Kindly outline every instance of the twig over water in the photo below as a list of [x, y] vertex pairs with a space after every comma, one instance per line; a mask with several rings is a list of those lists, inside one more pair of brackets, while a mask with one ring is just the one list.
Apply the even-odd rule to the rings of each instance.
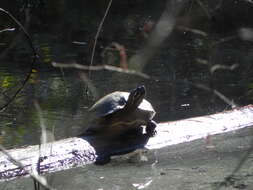
[[[90, 66], [94, 65], [93, 64], [94, 57], [96, 49], [97, 40], [101, 30], [106, 17], [108, 13], [112, 3], [112, 0], [109, 1], [109, 2], [103, 18], [102, 19], [98, 28], [96, 35], [95, 34], [95, 39], [92, 51]], [[91, 71], [90, 69], [89, 76], [90, 78], [91, 72]]]
[[139, 76], [145, 79], [150, 79], [152, 78], [148, 75], [144, 73], [132, 70], [126, 69], [121, 69], [123, 68], [107, 65], [91, 66], [87, 66], [75, 63], [67, 64], [52, 62], [52, 66], [56, 67], [65, 68], [73, 68], [82, 70], [93, 71], [105, 70], [117, 72], [129, 74]]

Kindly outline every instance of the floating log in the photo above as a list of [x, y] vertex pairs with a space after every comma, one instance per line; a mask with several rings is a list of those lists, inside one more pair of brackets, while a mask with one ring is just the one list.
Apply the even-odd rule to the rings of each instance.
[[17, 149], [8, 150], [8, 154], [13, 158], [23, 164], [23, 167], [15, 165], [7, 155], [0, 153], [0, 181], [6, 181], [22, 177], [28, 177], [32, 173], [46, 174], [54, 172], [87, 165], [95, 162], [102, 163], [109, 161], [110, 156], [124, 154], [138, 149], [145, 148], [150, 150], [155, 149], [160, 149], [164, 147], [187, 142], [208, 137], [212, 135], [225, 133], [248, 127], [253, 126], [253, 105], [237, 108], [230, 111], [221, 112], [216, 114], [170, 122], [159, 123], [157, 127], [157, 136], [150, 138], [144, 134], [134, 138], [118, 139], [110, 140], [102, 137], [86, 136], [69, 138], [41, 145], [37, 145], [29, 146]]

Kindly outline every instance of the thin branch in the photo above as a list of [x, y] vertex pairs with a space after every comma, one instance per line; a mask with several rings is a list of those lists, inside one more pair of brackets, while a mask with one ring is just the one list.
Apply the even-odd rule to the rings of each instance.
[[54, 188], [47, 184], [47, 182], [45, 178], [41, 176], [40, 176], [28, 171], [29, 170], [25, 170], [25, 168], [23, 164], [11, 156], [1, 144], [0, 145], [0, 149], [4, 155], [5, 154], [7, 156], [10, 162], [26, 171], [31, 177], [33, 179], [45, 188], [50, 190], [54, 190]]
[[239, 68], [239, 64], [234, 64], [230, 66], [228, 66], [220, 64], [215, 64], [215, 65], [211, 67], [210, 71], [212, 74], [217, 70], [222, 70], [220, 69], [226, 70], [230, 70], [231, 71], [237, 68], [238, 66]]
[[83, 71], [78, 73], [80, 78], [84, 83], [87, 87], [91, 93], [93, 98], [96, 99], [98, 98], [98, 93], [96, 88], [92, 82], [86, 75]]
[[[52, 66], [54, 67], [67, 68], [73, 68], [82, 70], [97, 71], [101, 70], [105, 70], [129, 74], [141, 77], [145, 79], [148, 79], [161, 81], [161, 79], [150, 76], [144, 73], [132, 70], [128, 70], [113, 66], [106, 65], [94, 66], [87, 66], [75, 63], [69, 64], [67, 64], [52, 62]], [[176, 82], [182, 83], [186, 83], [200, 89], [213, 93], [222, 100], [233, 108], [237, 107], [237, 105], [232, 101], [220, 92], [215, 89], [212, 89], [202, 84], [196, 84], [192, 82], [183, 80], [179, 80]]]
[[[109, 2], [106, 10], [104, 16], [101, 21], [96, 34], [95, 37], [95, 39], [92, 51], [90, 66], [94, 65], [93, 64], [94, 57], [96, 49], [97, 40], [102, 28], [104, 22], [106, 17], [107, 16], [112, 3], [112, 0], [109, 1]], [[88, 76], [91, 77], [91, 71], [90, 69], [89, 74]]]
[[226, 42], [228, 42], [232, 40], [236, 39], [239, 37], [236, 35], [232, 35], [234, 36], [230, 36], [222, 38], [217, 41], [212, 43], [212, 46], [216, 46]]
[[238, 106], [234, 103], [234, 102], [230, 100], [224, 95], [215, 89], [212, 89], [208, 87], [201, 84], [196, 84], [188, 81], [189, 84], [200, 89], [202, 89], [213, 93], [222, 100], [226, 103], [232, 107], [230, 108], [234, 108]]
[[198, 29], [191, 28], [184, 26], [176, 26], [177, 29], [182, 30], [188, 32], [190, 32], [194, 34], [204, 36], [202, 37], [206, 37], [209, 35], [207, 33]]
[[7, 29], [0, 30], [0, 33], [7, 32], [11, 32], [15, 31], [15, 28], [5, 28]]
[[37, 55], [37, 53], [32, 41], [31, 37], [30, 36], [26, 30], [23, 26], [12, 14], [5, 10], [1, 8], [0, 7], [0, 11], [4, 12], [10, 19], [11, 17], [11, 21], [12, 19], [15, 23], [16, 24], [19, 26], [24, 33], [25, 35], [28, 40], [29, 44], [33, 51], [34, 56], [36, 57]]
[[117, 72], [128, 74], [135, 75], [146, 79], [150, 79], [151, 77], [144, 73], [132, 70], [126, 69], [121, 69], [123, 68], [107, 65], [91, 66], [87, 66], [75, 63], [67, 64], [52, 62], [52, 66], [54, 67], [67, 68], [73, 68], [83, 70], [94, 71], [105, 70]]
[[208, 18], [210, 20], [212, 17], [209, 11], [206, 7], [201, 1], [202, 0], [196, 0], [199, 5], [203, 10]]
[[0, 107], [0, 111], [2, 111], [4, 109], [14, 100], [24, 87], [29, 79], [32, 73], [33, 66], [38, 57], [37, 51], [36, 50], [33, 44], [32, 40], [30, 36], [26, 30], [23, 26], [12, 14], [5, 10], [1, 8], [0, 7], [0, 11], [4, 13], [13, 21], [19, 26], [25, 35], [33, 52], [33, 59], [31, 63], [30, 70], [23, 82], [22, 81], [21, 85], [14, 94], [4, 105]]
[[[48, 131], [47, 132], [46, 126], [44, 120], [42, 116], [42, 112], [41, 108], [36, 100], [35, 102], [34, 100], [34, 105], [37, 111], [39, 120], [40, 121], [41, 133], [41, 137], [39, 147], [39, 155], [36, 167], [36, 170], [33, 170], [37, 172], [36, 174], [39, 175], [41, 174], [41, 163], [43, 159], [40, 158], [43, 158], [42, 154], [43, 154], [42, 150], [44, 150], [46, 145], [46, 143], [54, 141], [54, 135]], [[40, 183], [39, 183], [36, 181], [34, 181], [34, 183], [35, 189], [40, 190]], [[50, 143], [48, 144], [51, 148], [49, 149], [46, 150], [50, 150], [50, 154], [52, 152], [52, 147]]]

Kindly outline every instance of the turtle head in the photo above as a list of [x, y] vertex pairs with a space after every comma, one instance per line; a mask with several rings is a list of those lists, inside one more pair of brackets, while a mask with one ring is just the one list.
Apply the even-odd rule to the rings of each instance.
[[132, 90], [129, 95], [126, 105], [126, 108], [129, 109], [136, 109], [140, 104], [144, 98], [146, 93], [145, 86], [143, 85], [140, 86]]

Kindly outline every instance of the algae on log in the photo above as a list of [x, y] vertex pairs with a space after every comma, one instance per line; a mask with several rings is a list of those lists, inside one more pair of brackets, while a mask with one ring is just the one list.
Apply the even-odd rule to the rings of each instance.
[[159, 123], [156, 129], [158, 134], [154, 137], [150, 138], [144, 134], [135, 138], [120, 140], [115, 140], [111, 141], [102, 138], [89, 136], [75, 137], [61, 140], [41, 145], [35, 145], [7, 151], [12, 157], [22, 163], [23, 167], [19, 167], [12, 163], [10, 159], [4, 154], [0, 152], [0, 181], [6, 181], [20, 177], [29, 176], [29, 173], [33, 173], [45, 174], [71, 168], [78, 167], [97, 162], [109, 160], [110, 156], [115, 155], [124, 154], [141, 148], [145, 148], [150, 150], [155, 149], [160, 149], [164, 147], [176, 144], [188, 142], [217, 134], [225, 133], [247, 127], [253, 126], [253, 105], [247, 106], [211, 115], [191, 118], [177, 121], [169, 122]]

